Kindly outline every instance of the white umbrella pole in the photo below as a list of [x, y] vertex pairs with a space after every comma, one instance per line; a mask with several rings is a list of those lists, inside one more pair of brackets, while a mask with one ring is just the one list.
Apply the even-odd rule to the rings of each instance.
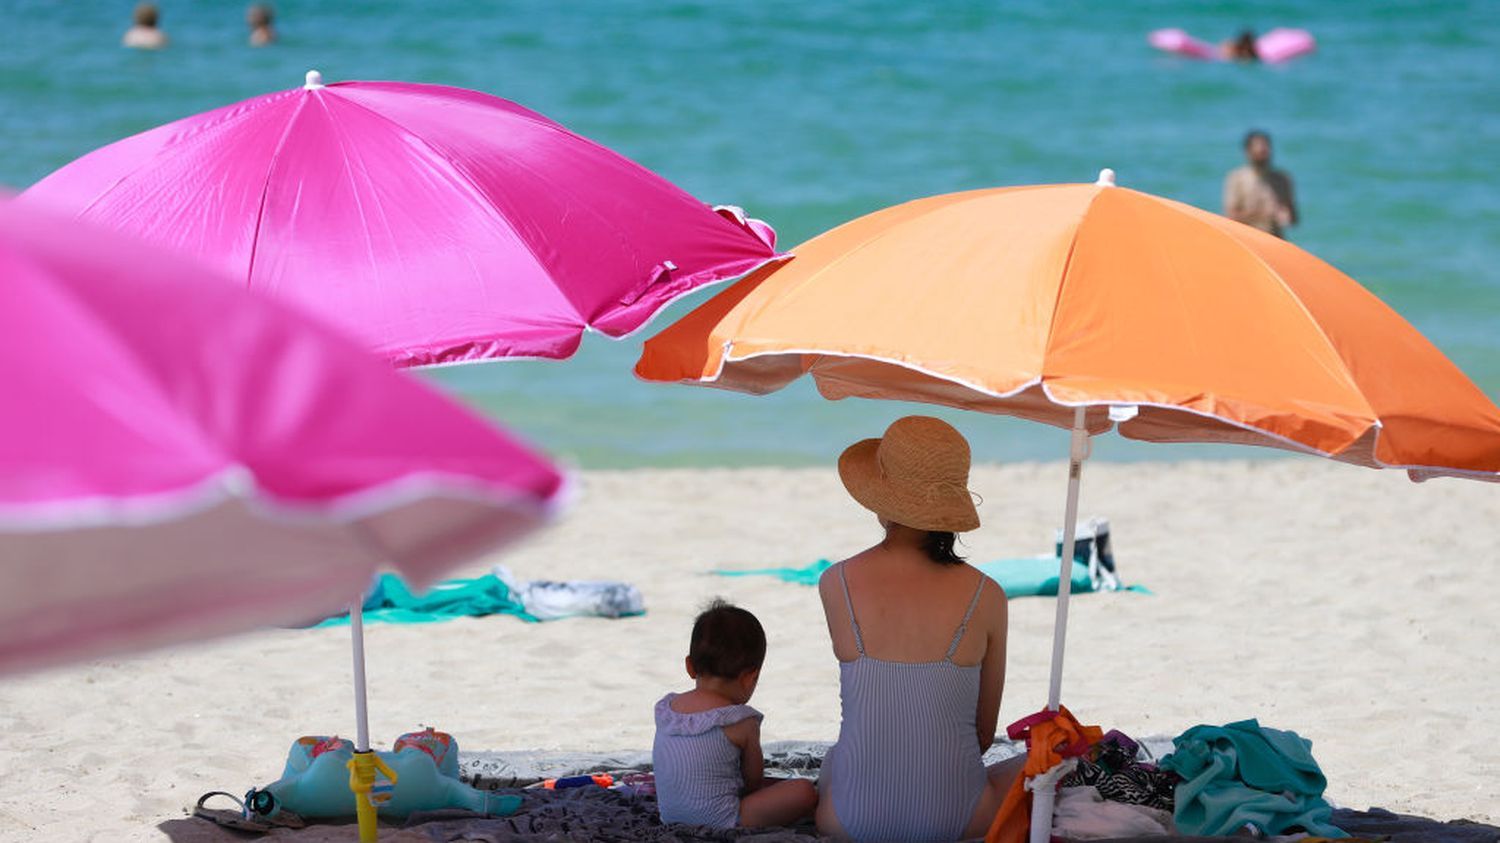
[[[1085, 407], [1076, 407], [1071, 437], [1069, 477], [1064, 519], [1063, 545], [1061, 554], [1048, 701], [1047, 708], [1055, 712], [1059, 709], [1061, 682], [1076, 535], [1077, 514], [1082, 465], [1089, 455], [1089, 438], [1085, 425]], [[1030, 843], [1047, 843], [1050, 839], [1055, 793], [1053, 788], [1045, 787], [1034, 792], [1030, 830]]]
[[[376, 803], [371, 799], [378, 775], [384, 775], [393, 786], [396, 782], [396, 774], [370, 750], [363, 626], [363, 605], [366, 595], [362, 592], [356, 595], [350, 606], [350, 619], [356, 723], [356, 752], [350, 763], [350, 789], [354, 798], [360, 843], [377, 843], [379, 834]], [[364, 525], [355, 523], [353, 533], [377, 561], [383, 564], [388, 561], [379, 541], [375, 539]]]
[[365, 668], [362, 605], [365, 597], [361, 593], [350, 606], [350, 617], [356, 721], [356, 753], [350, 763], [350, 787], [355, 800], [355, 808], [358, 821], [358, 838], [361, 843], [375, 843], [378, 839], [376, 808], [370, 796], [378, 773], [384, 773], [393, 785], [396, 779], [395, 774], [370, 751]]
[[369, 752], [369, 735], [362, 612], [363, 595], [359, 595], [350, 606], [350, 622], [353, 660], [353, 680], [355, 696], [356, 734], [356, 752]]
[[1074, 425], [1072, 429], [1068, 488], [1065, 508], [1063, 542], [1061, 556], [1048, 701], [1047, 708], [1055, 712], [1059, 709], [1062, 670], [1071, 590], [1072, 568], [1076, 542], [1076, 530], [1082, 465], [1089, 455], [1089, 439], [1085, 426], [1085, 408], [1079, 406], [1075, 411]]

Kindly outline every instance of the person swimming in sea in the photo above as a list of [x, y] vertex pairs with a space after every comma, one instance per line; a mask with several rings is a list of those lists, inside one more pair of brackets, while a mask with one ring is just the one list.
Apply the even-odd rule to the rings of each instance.
[[276, 41], [277, 37], [272, 24], [274, 15], [272, 8], [268, 4], [260, 3], [252, 3], [247, 10], [246, 20], [250, 30], [249, 42], [252, 47], [260, 47], [270, 45]]
[[134, 49], [155, 50], [165, 48], [170, 40], [159, 27], [159, 9], [154, 3], [142, 2], [135, 7], [133, 14], [133, 24], [122, 37], [122, 46]]
[[1251, 29], [1242, 31], [1236, 38], [1223, 42], [1220, 46], [1221, 54], [1226, 60], [1240, 62], [1255, 62], [1260, 60], [1256, 44], [1256, 34]]

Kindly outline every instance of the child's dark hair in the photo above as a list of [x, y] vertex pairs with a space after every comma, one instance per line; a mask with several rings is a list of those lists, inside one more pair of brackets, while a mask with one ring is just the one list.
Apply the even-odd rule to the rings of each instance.
[[695, 670], [700, 674], [727, 679], [736, 679], [746, 672], [758, 669], [763, 665], [767, 645], [764, 630], [757, 618], [750, 612], [716, 598], [696, 619], [692, 629], [689, 657]]

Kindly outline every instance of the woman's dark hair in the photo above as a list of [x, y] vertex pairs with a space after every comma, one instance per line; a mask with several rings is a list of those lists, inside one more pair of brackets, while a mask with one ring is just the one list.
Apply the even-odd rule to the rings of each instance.
[[922, 550], [933, 561], [940, 564], [961, 564], [966, 560], [955, 553], [955, 546], [957, 542], [957, 536], [955, 532], [933, 531], [928, 531], [922, 542]]
[[759, 669], [763, 664], [767, 645], [763, 627], [753, 613], [716, 598], [696, 619], [692, 629], [689, 657], [695, 671], [700, 674], [727, 679], [736, 679], [746, 672]]
[[1258, 139], [1264, 140], [1267, 144], [1271, 144], [1271, 139], [1268, 133], [1262, 130], [1254, 129], [1247, 132], [1243, 138], [1242, 147], [1248, 149], [1252, 142]]
[[1259, 59], [1256, 37], [1253, 30], [1245, 30], [1233, 41], [1231, 58], [1254, 61]]

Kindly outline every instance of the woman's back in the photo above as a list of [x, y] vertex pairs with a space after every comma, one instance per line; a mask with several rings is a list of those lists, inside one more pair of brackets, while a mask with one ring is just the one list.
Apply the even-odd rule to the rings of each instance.
[[[841, 662], [854, 661], [860, 653], [853, 634], [854, 620], [858, 620], [865, 655], [884, 661], [914, 663], [941, 661], [984, 575], [968, 564], [937, 564], [916, 552], [875, 546], [839, 564], [843, 580], [830, 568], [820, 586], [835, 654]], [[987, 635], [962, 636], [951, 661], [961, 665], [978, 665], [987, 649]], [[994, 583], [991, 599], [975, 607], [979, 628], [988, 630], [999, 591]], [[858, 606], [856, 618], [851, 618], [848, 608], [850, 602]], [[844, 601], [843, 583], [847, 582], [850, 601]]]
[[880, 543], [827, 571], [818, 584], [834, 651], [840, 662], [842, 718], [839, 739], [825, 760], [819, 782], [825, 794], [817, 809], [817, 826], [823, 833], [857, 840], [912, 841], [947, 840], [983, 835], [1007, 791], [1009, 772], [985, 770], [981, 756], [994, 739], [1004, 676], [1006, 606], [1003, 591], [953, 552], [958, 534], [979, 528], [979, 517], [968, 484], [971, 452], [962, 435], [941, 419], [911, 415], [892, 423], [881, 438], [861, 440], [843, 451], [838, 464], [840, 478], [855, 501], [875, 514], [886, 535]]
[[[987, 786], [976, 719], [981, 695], [981, 663], [988, 639], [982, 626], [970, 635], [970, 625], [985, 588], [985, 577], [967, 565], [939, 567], [930, 561], [890, 559], [878, 548], [831, 569], [823, 590], [831, 632], [840, 627], [845, 634], [834, 634], [835, 650], [840, 656], [842, 720], [838, 741], [824, 765], [830, 779], [828, 795], [843, 831], [856, 840], [953, 840], [963, 835]], [[966, 650], [973, 654], [973, 664], [961, 664], [958, 654]], [[853, 658], [842, 657], [845, 644]]]

